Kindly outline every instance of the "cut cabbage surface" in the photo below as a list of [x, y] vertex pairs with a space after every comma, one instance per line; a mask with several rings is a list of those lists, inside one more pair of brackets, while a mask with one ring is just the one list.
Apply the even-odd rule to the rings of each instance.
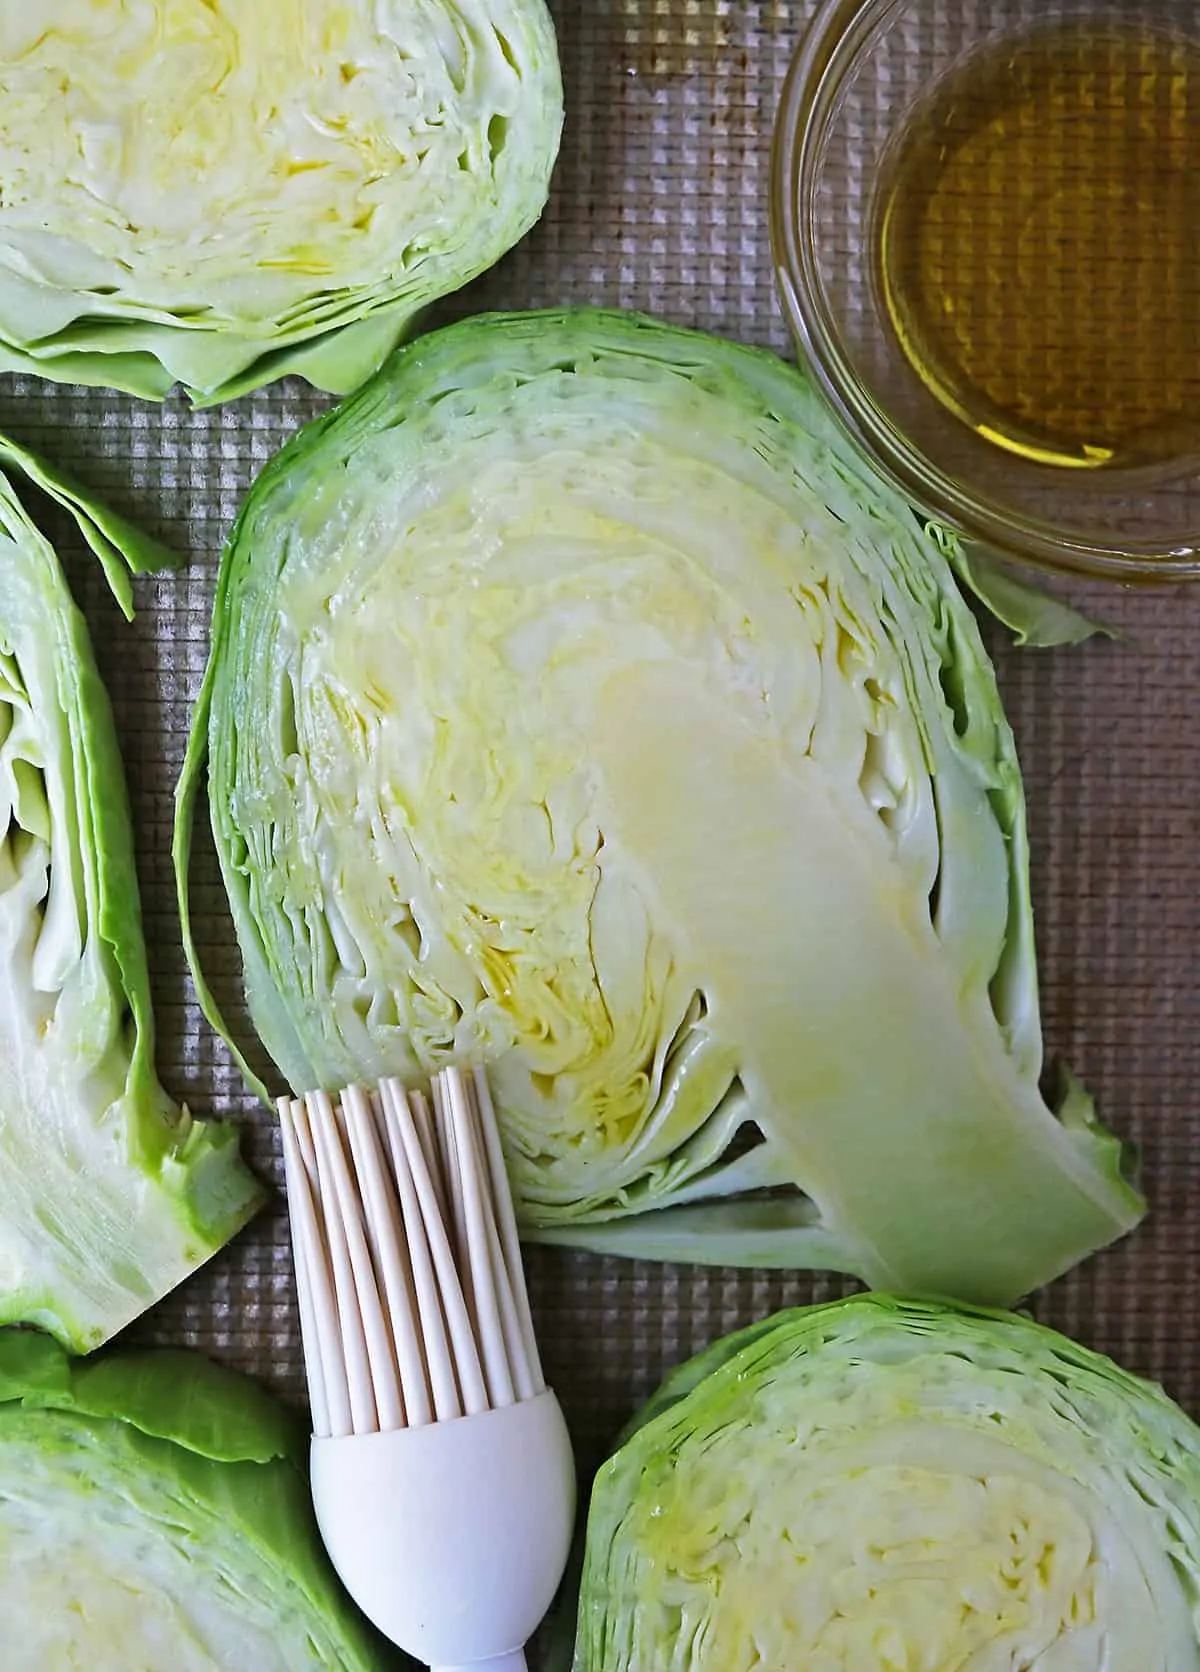
[[875, 1295], [779, 1315], [713, 1347], [672, 1376], [597, 1479], [591, 1503], [574, 1672], [754, 1672], [758, 1667], [820, 1672], [1192, 1672], [1200, 1666], [1196, 1605], [1200, 1552], [1200, 1431], [1160, 1390], [1023, 1317], [966, 1312]]
[[181, 795], [177, 850], [185, 909], [188, 834], [207, 749], [212, 820], [258, 1033], [295, 1089], [426, 1074], [448, 1061], [488, 1064], [528, 1235], [643, 1256], [848, 1269], [881, 1286], [1008, 1303], [1130, 1227], [1142, 1212], [1120, 1152], [1073, 1081], [1048, 1103], [1039, 1083], [1043, 1065], [1021, 776], [990, 663], [939, 538], [852, 451], [805, 380], [772, 356], [619, 313], [586, 311], [473, 319], [404, 348], [359, 396], [297, 436], [254, 485], [225, 552], [215, 605], [212, 656]]
[[179, 381], [197, 404], [212, 404], [292, 372], [337, 393], [352, 389], [380, 362], [422, 308], [486, 269], [527, 231], [543, 208], [562, 124], [562, 91], [553, 29], [542, 0], [39, 0], [0, 11], [0, 367], [161, 398]]
[[[264, 1198], [261, 1188], [240, 1160], [235, 1127], [196, 1121], [172, 1102], [155, 1076], [152, 1010], [128, 802], [110, 705], [97, 670], [84, 619], [73, 600], [58, 557], [0, 474], [0, 1179], [0, 1323], [36, 1323], [76, 1350], [90, 1349], [126, 1325], [213, 1254], [248, 1220]], [[69, 509], [102, 563], [121, 602], [129, 609], [129, 570], [159, 567], [169, 558], [23, 450], [0, 439], [0, 463], [13, 467]]]

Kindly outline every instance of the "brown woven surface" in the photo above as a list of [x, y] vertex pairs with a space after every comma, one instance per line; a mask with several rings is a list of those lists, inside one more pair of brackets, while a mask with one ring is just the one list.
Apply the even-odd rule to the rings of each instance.
[[[1200, 1416], [1200, 889], [1200, 592], [1085, 597], [1128, 633], [1123, 642], [1048, 654], [1012, 653], [992, 635], [1009, 712], [1019, 735], [1030, 798], [1047, 1041], [1087, 1079], [1111, 1123], [1143, 1144], [1152, 1218], [1132, 1240], [1061, 1283], [1038, 1304], [1041, 1315], [1164, 1383]], [[456, 310], [588, 300], [645, 307], [669, 318], [787, 350], [769, 271], [766, 200], [771, 116], [804, 7], [771, 0], [559, 0], [557, 6], [570, 112], [552, 205], [540, 229], [501, 268], [455, 302]], [[223, 1049], [200, 1024], [180, 953], [169, 859], [173, 787], [206, 650], [209, 602], [221, 538], [245, 488], [271, 452], [325, 403], [298, 384], [281, 386], [207, 415], [7, 377], [0, 380], [0, 426], [47, 452], [192, 558], [185, 574], [140, 584], [138, 621], [125, 628], [82, 557], [72, 566], [115, 703], [134, 805], [165, 1082], [199, 1113], [226, 1112], [244, 1122], [251, 1161], [277, 1183], [281, 1174], [269, 1117], [244, 1093]], [[648, 1265], [530, 1251], [530, 1277], [548, 1369], [566, 1404], [586, 1464], [671, 1365], [712, 1338], [777, 1306], [841, 1292], [838, 1280]], [[139, 1326], [141, 1336], [198, 1346], [299, 1396], [302, 1373], [283, 1218], [277, 1208]], [[202, 871], [195, 901], [209, 957], [228, 972], [237, 962], [211, 869]]]

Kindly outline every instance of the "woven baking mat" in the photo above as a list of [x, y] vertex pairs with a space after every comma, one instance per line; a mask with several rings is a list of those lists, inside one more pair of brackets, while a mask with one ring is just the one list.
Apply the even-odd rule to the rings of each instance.
[[[1038, 1298], [1038, 1314], [1164, 1384], [1200, 1417], [1200, 887], [1200, 592], [1123, 594], [1110, 589], [1080, 599], [1125, 631], [1120, 640], [1049, 653], [1014, 652], [990, 632], [1009, 713], [1019, 736], [1030, 802], [1045, 1026], [1049, 1052], [1067, 1058], [1093, 1090], [1108, 1121], [1141, 1144], [1152, 1214], [1142, 1230]], [[585, 301], [637, 306], [676, 321], [790, 352], [773, 291], [766, 226], [770, 128], [784, 72], [808, 8], [770, 0], [561, 0], [556, 7], [570, 112], [551, 206], [527, 243], [443, 313]], [[63, 522], [47, 519], [68, 553], [115, 706], [132, 795], [164, 1081], [199, 1114], [227, 1114], [242, 1124], [251, 1163], [278, 1186], [283, 1182], [272, 1118], [245, 1092], [224, 1048], [200, 1021], [180, 947], [169, 858], [173, 790], [206, 654], [211, 592], [222, 538], [251, 479], [292, 432], [328, 404], [299, 383], [285, 383], [215, 412], [192, 414], [181, 401], [157, 408], [118, 396], [0, 377], [0, 426], [62, 463], [190, 559], [182, 574], [138, 583], [138, 619], [126, 627]], [[724, 1332], [780, 1306], [843, 1293], [841, 1279], [635, 1263], [530, 1249], [530, 1280], [548, 1371], [566, 1406], [585, 1469], [671, 1365]], [[291, 1399], [303, 1397], [303, 1376], [284, 1218], [278, 1200], [245, 1235], [135, 1328], [139, 1338], [190, 1345], [261, 1376]], [[193, 900], [206, 960], [228, 988], [238, 961], [213, 864], [202, 856]], [[936, 1200], [912, 1208], [936, 1216]]]

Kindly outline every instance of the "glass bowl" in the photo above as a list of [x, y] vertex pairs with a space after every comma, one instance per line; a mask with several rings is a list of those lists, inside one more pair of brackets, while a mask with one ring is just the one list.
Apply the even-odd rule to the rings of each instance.
[[[988, 440], [914, 368], [889, 309], [876, 229], [901, 137], [963, 69], [966, 59], [1002, 43], [1018, 52], [1036, 31], [1136, 26], [1173, 38], [1187, 70], [1200, 63], [1200, 5], [1140, 0], [824, 0], [801, 42], [785, 82], [775, 130], [772, 172], [772, 247], [780, 293], [800, 353], [850, 433], [914, 502], [982, 548], [1045, 568], [1126, 582], [1200, 580], [1200, 339], [1185, 363], [1195, 371], [1197, 426], [1180, 426], [1149, 461], [1068, 469]], [[1167, 98], [1184, 142], [1200, 158], [1200, 75], [1166, 76], [1138, 98]], [[1128, 222], [1112, 213], [1111, 236], [1136, 236], [1148, 262], [1158, 262], [1172, 232], [1178, 249], [1182, 229], [1163, 227], [1163, 241], [1147, 235], [1144, 211]], [[1114, 325], [1113, 343], [1139, 367], [1137, 337], [1155, 310], [1130, 307]], [[1087, 99], [1127, 97], [1128, 79], [1098, 86], [1094, 75], [1082, 92]], [[1197, 314], [1200, 319], [1200, 258], [1181, 264], [1197, 272]], [[1167, 270], [1147, 282], [1152, 286], [1177, 282]], [[1053, 282], [1053, 248], [1047, 260], [1047, 282]]]

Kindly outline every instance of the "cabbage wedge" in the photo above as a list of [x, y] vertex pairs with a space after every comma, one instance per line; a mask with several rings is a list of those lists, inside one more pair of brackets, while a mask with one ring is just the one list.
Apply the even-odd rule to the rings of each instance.
[[1045, 1101], [1025, 822], [1019, 767], [987, 654], [937, 538], [847, 445], [806, 381], [772, 356], [628, 315], [591, 310], [474, 319], [408, 346], [354, 400], [301, 433], [261, 474], [222, 558], [210, 663], [180, 793], [175, 852], [185, 917], [188, 840], [207, 750], [210, 811], [256, 1027], [280, 1072], [295, 1089], [422, 1074], [450, 1060], [488, 1063], [528, 1236], [633, 1255], [849, 1270], [878, 1285], [1008, 1303], [1133, 1226], [1143, 1206], [1079, 1085]]
[[[135, 1318], [226, 1242], [256, 1210], [264, 1193], [241, 1161], [234, 1127], [196, 1122], [174, 1106], [154, 1075], [152, 1014], [128, 804], [111, 711], [97, 671], [83, 617], [72, 600], [59, 560], [0, 474], [0, 1178], [0, 1323], [35, 1323], [77, 1351], [92, 1348]], [[129, 570], [161, 567], [169, 558], [22, 450], [0, 439], [0, 462], [19, 470], [73, 513], [127, 611], [130, 607]]]
[[543, 209], [562, 125], [562, 90], [554, 33], [543, 0], [227, 0], [218, 5], [172, 0], [37, 0], [0, 7], [0, 367], [162, 399], [179, 382], [198, 406], [212, 405], [292, 373], [336, 393], [354, 389], [380, 362], [423, 308], [485, 270], [526, 233]]
[[590, 1505], [574, 1672], [739, 1672], [782, 1667], [798, 1672], [1197, 1672], [1200, 1634], [1195, 1605], [1200, 1559], [1200, 1430], [1158, 1389], [1025, 1317], [969, 1312], [874, 1295], [781, 1314], [717, 1344], [674, 1373], [597, 1477]]
[[376, 1672], [393, 1664], [341, 1590], [320, 1545], [302, 1468], [303, 1436], [287, 1413], [251, 1381], [187, 1351], [122, 1352], [72, 1364], [56, 1344], [32, 1332], [0, 1332], [0, 1612], [5, 1672], [243, 1672]]

